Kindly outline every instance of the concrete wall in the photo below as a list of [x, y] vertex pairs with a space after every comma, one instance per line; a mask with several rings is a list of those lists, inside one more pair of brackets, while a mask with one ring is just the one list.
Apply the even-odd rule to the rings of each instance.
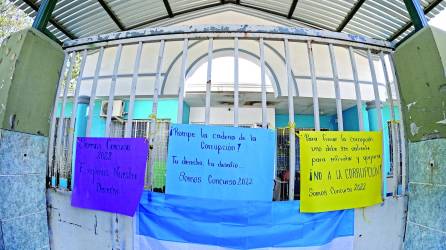
[[371, 207], [355, 209], [355, 231], [354, 250], [394, 250], [401, 249], [403, 240], [406, 215], [405, 213], [406, 209], [407, 199], [404, 197], [387, 197], [384, 203], [376, 205]]
[[[0, 113], [0, 126], [4, 129], [12, 129], [23, 132], [48, 136], [49, 128], [48, 120], [52, 110], [59, 72], [63, 59], [63, 53], [60, 46], [36, 30], [28, 29], [19, 32], [9, 37], [0, 50]], [[40, 60], [45, 57], [45, 64]]]
[[[119, 246], [122, 249], [133, 249], [133, 218], [119, 215], [117, 235], [119, 239], [119, 243], [115, 243], [112, 232], [112, 226], [113, 214], [105, 212], [75, 208], [70, 205], [71, 193], [62, 191], [48, 190], [47, 192], [49, 219], [51, 246], [52, 249], [61, 249], [68, 250], [87, 249], [104, 250]], [[374, 250], [378, 249], [389, 250], [400, 249], [404, 232], [406, 199], [404, 198], [398, 198], [388, 197], [385, 203], [362, 209], [355, 209], [355, 229], [354, 250]]]
[[0, 246], [3, 245], [2, 250], [19, 249], [36, 249], [49, 248], [45, 192], [45, 179], [46, 173], [48, 140], [46, 137], [11, 131], [0, 129], [0, 232]]
[[[51, 249], [75, 250], [84, 249], [104, 250], [115, 249], [133, 249], [133, 218], [122, 215], [118, 215], [118, 226], [115, 234], [113, 226], [114, 214], [110, 213], [92, 210], [76, 208], [71, 206], [71, 192], [62, 191], [51, 189], [47, 189], [48, 211], [48, 218]], [[116, 240], [115, 236], [120, 239]]]
[[403, 115], [409, 147], [408, 153], [409, 161], [409, 197], [407, 226], [404, 244], [404, 249], [446, 249], [446, 131], [446, 32], [433, 27], [429, 27], [420, 31], [397, 48], [395, 55], [395, 62], [400, 85], [400, 92], [403, 104]]
[[[63, 51], [59, 46], [36, 30], [30, 29], [13, 34], [0, 48], [0, 206], [0, 249], [49, 249], [48, 227], [47, 220], [45, 190], [45, 181], [48, 152], [48, 143], [49, 119], [55, 95], [56, 85], [63, 59]], [[40, 60], [45, 57], [45, 64]]]

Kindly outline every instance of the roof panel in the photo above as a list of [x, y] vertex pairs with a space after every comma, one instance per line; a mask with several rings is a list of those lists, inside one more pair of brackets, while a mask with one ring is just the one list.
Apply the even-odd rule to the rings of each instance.
[[398, 43], [399, 42], [405, 37], [414, 31], [414, 27], [413, 26], [411, 27], [394, 40], [394, 41]]
[[[374, 1], [367, 0], [362, 6], [351, 20], [346, 26], [343, 31], [361, 35], [366, 35], [366, 33], [374, 38], [382, 39], [386, 39], [396, 32], [401, 25], [410, 21], [403, 0], [397, 0], [390, 1], [386, 0], [372, 0]], [[365, 31], [370, 28], [370, 32]]]
[[[82, 37], [109, 32], [118, 31], [118, 27], [110, 17], [104, 10], [97, 0], [72, 0], [70, 1], [61, 1], [59, 5], [56, 6], [53, 16], [54, 20], [58, 21], [60, 25], [67, 29], [78, 37]], [[70, 5], [70, 8], [65, 6]]]
[[284, 15], [288, 15], [292, 2], [292, 0], [241, 0], [240, 3], [247, 6], [252, 6], [272, 11], [280, 13], [283, 13]]
[[139, 24], [148, 20], [153, 20], [158, 18], [165, 17], [168, 15], [167, 11], [162, 1], [157, 1], [135, 0], [130, 5], [128, 1], [116, 0], [107, 0], [105, 1], [110, 8], [119, 19], [125, 27], [133, 26]]
[[[433, 18], [437, 15], [442, 11], [446, 9], [446, 1], [443, 1], [439, 4], [426, 15], [426, 17], [428, 21]], [[397, 37], [394, 41], [396, 42], [400, 42], [401, 40], [412, 32], [413, 32], [414, 28], [412, 25], [410, 28]]]
[[[170, 5], [172, 10], [174, 14], [179, 12], [191, 10], [201, 7], [220, 3], [220, 1], [216, 0], [197, 0], [193, 1], [189, 0], [169, 0]], [[162, 2], [161, 0], [158, 1]]]
[[54, 36], [62, 42], [69, 40], [70, 40], [69, 37], [67, 37], [64, 33], [60, 31], [55, 27], [51, 24], [48, 24], [47, 28], [53, 35], [54, 33]]
[[318, 23], [321, 19], [325, 19], [324, 24], [332, 30], [336, 30], [336, 29], [344, 19], [347, 14], [357, 1], [357, 0], [350, 1], [340, 0], [326, 1], [328, 0], [302, 0], [297, 2], [296, 8], [293, 14], [293, 17], [300, 18], [305, 17], [305, 20], [309, 20], [313, 23]]
[[[297, 20], [332, 30], [336, 30], [358, 2], [360, 0], [299, 0], [294, 11], [291, 19], [286, 19], [293, 0], [240, 0], [241, 6], [236, 4], [232, 1], [210, 0], [168, 0], [174, 15], [173, 19], [169, 18], [166, 8], [162, 0], [103, 0], [125, 28], [134, 27], [140, 27], [144, 24], [148, 25], [155, 20], [166, 20], [164, 25], [169, 25], [169, 20], [176, 20], [175, 15], [181, 16], [186, 12], [191, 12], [208, 7], [219, 6], [223, 2], [236, 9], [250, 8], [257, 9], [259, 13], [274, 12], [266, 14], [274, 18], [281, 18], [297, 24]], [[107, 33], [121, 30], [97, 0], [58, 0], [52, 18], [52, 23], [48, 25], [48, 29], [59, 39], [63, 41], [68, 39], [67, 35], [73, 34], [76, 38]], [[411, 29], [405, 30], [409, 27], [410, 21], [403, 0], [366, 0], [345, 27], [344, 32], [381, 39], [388, 39], [401, 33], [396, 40], [398, 41], [409, 33]], [[35, 6], [31, 7], [22, 0], [10, 0], [27, 14], [33, 18], [36, 14], [35, 8], [39, 6], [40, 0], [28, 0]], [[420, 0], [423, 6], [431, 11], [426, 17], [430, 19], [446, 7], [446, 1], [442, 1], [434, 9], [430, 6], [438, 0]]]

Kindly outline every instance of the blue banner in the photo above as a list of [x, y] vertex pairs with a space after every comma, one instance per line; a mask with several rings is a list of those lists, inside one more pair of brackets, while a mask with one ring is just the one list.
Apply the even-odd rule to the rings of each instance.
[[191, 197], [232, 200], [272, 201], [272, 196], [276, 145], [274, 131], [265, 129], [238, 128], [232, 127], [173, 124], [170, 129], [168, 151], [166, 186], [166, 193]]
[[347, 210], [319, 213], [299, 213], [299, 201], [272, 202], [268, 201], [227, 201], [212, 199], [203, 199], [149, 192], [145, 191], [141, 199], [137, 219], [138, 226], [136, 232], [137, 239], [140, 249], [221, 249], [248, 249], [257, 248], [280, 249], [337, 249], [347, 250], [353, 248], [354, 228], [354, 210]]

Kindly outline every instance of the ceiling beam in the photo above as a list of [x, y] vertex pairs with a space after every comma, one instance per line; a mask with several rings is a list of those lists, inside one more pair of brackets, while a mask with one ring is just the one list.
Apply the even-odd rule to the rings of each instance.
[[[56, 21], [52, 18], [50, 18], [49, 21], [49, 23], [53, 25], [55, 27], [65, 35], [72, 40], [76, 39], [77, 37], [72, 34], [65, 29]], [[30, 0], [23, 0], [24, 2], [36, 12], [38, 12], [39, 6], [40, 5], [37, 5], [33, 2]]]
[[171, 8], [169, 3], [168, 0], [163, 0], [163, 2], [169, 17], [172, 18], [174, 17], [174, 15]]
[[425, 16], [423, 8], [419, 0], [404, 0], [405, 5], [411, 20], [414, 25], [416, 31], [420, 30], [428, 25], [427, 20]]
[[51, 17], [54, 9], [57, 2], [57, 0], [43, 0], [40, 5], [37, 14], [34, 19], [32, 26], [34, 28], [42, 32], [44, 32]]
[[[400, 29], [391, 36], [388, 40], [389, 41], [393, 41], [406, 31], [413, 25], [412, 21], [410, 21], [407, 23]], [[432, 2], [431, 2], [423, 11], [426, 16], [431, 11], [437, 6], [444, 0], [436, 0]], [[415, 33], [412, 33], [408, 35], [411, 35]]]
[[292, 4], [291, 4], [289, 12], [287, 18], [290, 19], [291, 19], [291, 16], [292, 18], [294, 12], [297, 5], [298, 0], [293, 0]]
[[363, 4], [366, 1], [364, 0], [359, 0], [353, 7], [336, 30], [337, 32], [341, 32], [349, 22], [354, 16]]
[[110, 17], [115, 23], [121, 31], [125, 31], [126, 29], [125, 27], [117, 17], [113, 11], [111, 9], [105, 2], [104, 0], [98, 0], [98, 1], [102, 7], [107, 13]]

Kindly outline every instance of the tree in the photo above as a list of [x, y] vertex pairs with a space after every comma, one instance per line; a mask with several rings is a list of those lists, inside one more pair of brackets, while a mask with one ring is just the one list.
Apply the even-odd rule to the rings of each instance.
[[32, 22], [32, 18], [28, 16], [21, 10], [17, 8], [14, 4], [7, 0], [0, 0], [0, 43], [7, 37], [13, 33], [25, 28], [31, 26]]

